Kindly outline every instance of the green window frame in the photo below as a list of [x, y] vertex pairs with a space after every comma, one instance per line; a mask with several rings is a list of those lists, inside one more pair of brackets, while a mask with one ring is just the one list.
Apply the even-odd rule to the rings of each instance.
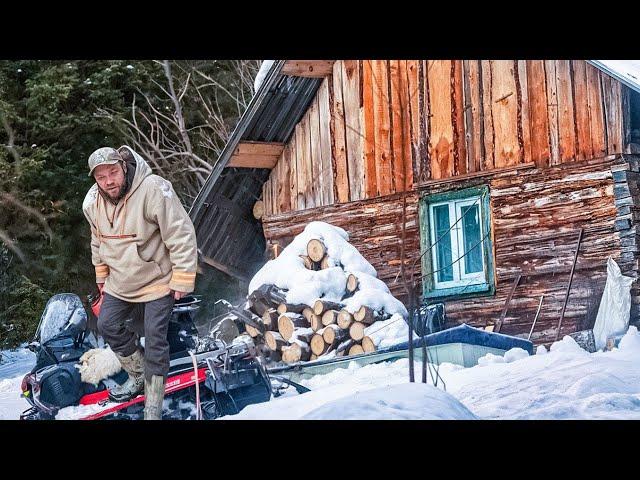
[[435, 194], [424, 193], [420, 198], [419, 211], [421, 252], [427, 252], [422, 256], [423, 298], [460, 297], [483, 295], [493, 295], [495, 291], [493, 250], [491, 238], [490, 206], [488, 185]]

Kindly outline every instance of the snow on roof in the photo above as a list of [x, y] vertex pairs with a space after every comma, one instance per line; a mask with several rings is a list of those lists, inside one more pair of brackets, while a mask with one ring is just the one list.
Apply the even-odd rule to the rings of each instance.
[[258, 90], [270, 68], [272, 67], [275, 61], [273, 60], [263, 60], [263, 61], [257, 74], [254, 81], [254, 92]]
[[640, 60], [590, 60], [589, 62], [604, 72], [620, 81], [637, 92], [640, 92]]

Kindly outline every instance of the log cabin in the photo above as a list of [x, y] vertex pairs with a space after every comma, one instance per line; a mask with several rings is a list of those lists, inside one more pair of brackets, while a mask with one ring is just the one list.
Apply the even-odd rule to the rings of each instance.
[[[444, 302], [449, 323], [494, 328], [502, 333], [527, 336], [537, 315], [531, 339], [535, 344], [547, 344], [567, 334], [593, 327], [606, 279], [607, 258], [612, 255], [624, 274], [638, 279], [640, 250], [640, 144], [640, 68], [632, 62], [568, 60], [370, 60], [302, 61], [273, 61], [190, 211], [196, 229], [201, 257], [206, 263], [246, 282], [265, 261], [264, 249], [285, 247], [312, 220], [324, 221], [346, 229], [352, 243], [376, 269], [393, 294], [406, 302], [406, 290], [400, 271], [403, 264], [418, 285], [422, 302]], [[632, 286], [631, 322], [637, 324], [640, 317], [640, 281]]]

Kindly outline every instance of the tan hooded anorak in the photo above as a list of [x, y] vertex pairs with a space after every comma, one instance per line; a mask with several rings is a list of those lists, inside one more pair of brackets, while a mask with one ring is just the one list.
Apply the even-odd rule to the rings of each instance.
[[154, 175], [146, 161], [130, 148], [126, 147], [133, 155], [136, 161], [136, 169], [130, 188], [124, 197], [115, 205], [104, 198], [95, 183], [89, 190], [83, 202], [83, 211], [91, 227], [91, 240], [92, 262], [95, 267], [97, 283], [104, 283], [104, 291], [115, 297], [128, 302], [148, 302], [165, 296], [172, 290], [188, 293], [194, 290], [197, 261], [197, 250], [195, 230], [189, 217], [169, 182], [158, 175]]

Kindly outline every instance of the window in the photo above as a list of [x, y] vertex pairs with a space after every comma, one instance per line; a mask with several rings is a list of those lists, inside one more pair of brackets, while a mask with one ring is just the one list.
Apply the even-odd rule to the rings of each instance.
[[493, 265], [490, 232], [488, 192], [487, 187], [482, 187], [422, 197], [420, 206], [421, 228], [421, 249], [425, 254], [422, 262], [424, 293], [426, 297], [461, 295], [482, 292], [493, 292]]

